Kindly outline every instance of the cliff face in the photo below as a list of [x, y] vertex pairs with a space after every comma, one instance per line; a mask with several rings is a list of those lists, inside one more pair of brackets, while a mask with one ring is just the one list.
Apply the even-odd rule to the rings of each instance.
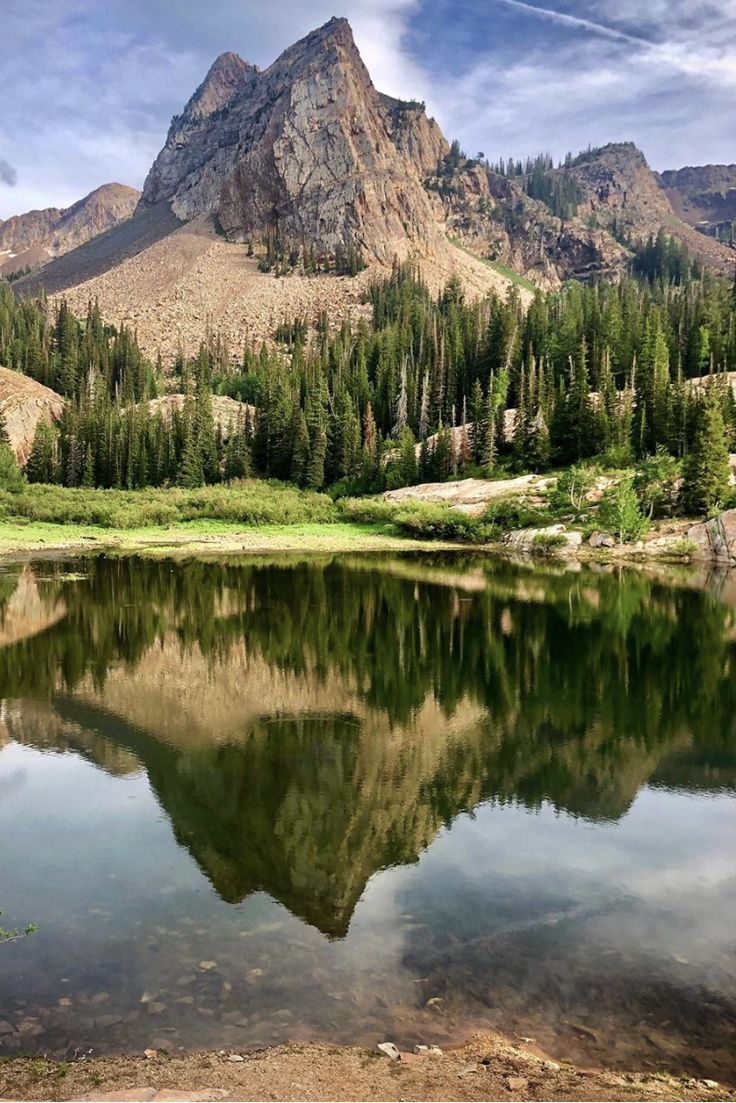
[[659, 175], [658, 181], [678, 217], [705, 234], [733, 240], [732, 224], [736, 218], [736, 164], [724, 165], [708, 165], [700, 167], [687, 167], [677, 170], [667, 170]]
[[120, 184], [105, 184], [68, 208], [50, 208], [39, 211], [31, 211], [0, 222], [0, 276], [7, 276], [19, 271], [46, 263], [49, 259], [61, 256], [129, 218], [133, 214], [140, 195], [137, 190]]
[[378, 94], [355, 46], [348, 22], [335, 18], [288, 49], [263, 73], [230, 54], [219, 58], [181, 116], [176, 119], [145, 183], [141, 204], [146, 206], [166, 198], [179, 218], [190, 219], [205, 212], [215, 214], [230, 240], [243, 241], [273, 233], [292, 243], [307, 242], [319, 250], [331, 251], [338, 244], [354, 243], [383, 261], [407, 253], [410, 246], [427, 253], [436, 243], [441, 211], [421, 185], [421, 177], [446, 147], [440, 131], [418, 105], [405, 105]]
[[448, 231], [477, 253], [516, 271], [544, 289], [554, 289], [567, 279], [588, 279], [593, 276], [614, 277], [627, 265], [628, 253], [607, 231], [586, 226], [580, 218], [562, 220], [554, 215], [545, 204], [528, 196], [518, 181], [494, 173], [479, 165], [456, 175], [443, 198]]

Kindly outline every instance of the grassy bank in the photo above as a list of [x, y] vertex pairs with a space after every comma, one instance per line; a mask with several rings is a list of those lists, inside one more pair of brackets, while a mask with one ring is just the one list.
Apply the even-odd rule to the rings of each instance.
[[451, 508], [419, 502], [399, 506], [373, 499], [334, 502], [326, 495], [301, 491], [289, 485], [250, 479], [234, 485], [185, 490], [177, 488], [139, 491], [99, 490], [30, 484], [18, 493], [0, 492], [0, 552], [110, 548], [128, 552], [159, 549], [242, 551], [300, 550], [304, 551], [387, 550], [414, 547], [452, 547], [462, 544], [483, 544], [498, 534], [494, 528]]

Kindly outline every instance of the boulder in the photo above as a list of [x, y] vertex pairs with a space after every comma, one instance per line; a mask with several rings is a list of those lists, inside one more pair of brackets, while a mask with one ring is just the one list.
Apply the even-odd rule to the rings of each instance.
[[517, 530], [507, 533], [504, 537], [504, 543], [509, 547], [524, 553], [547, 550], [553, 551], [563, 555], [572, 551], [580, 546], [582, 542], [582, 534], [577, 531], [568, 531], [563, 524], [555, 524], [549, 526]]
[[0, 366], [0, 413], [4, 420], [10, 444], [20, 464], [25, 464], [31, 451], [37, 426], [41, 420], [51, 425], [60, 419], [66, 402], [62, 396], [26, 375]]
[[615, 546], [616, 542], [615, 537], [609, 533], [596, 531], [591, 534], [588, 541], [589, 545], [593, 548], [610, 548]]
[[686, 535], [694, 544], [693, 558], [727, 564], [729, 566], [736, 566], [736, 509], [731, 509], [708, 521], [692, 525]]

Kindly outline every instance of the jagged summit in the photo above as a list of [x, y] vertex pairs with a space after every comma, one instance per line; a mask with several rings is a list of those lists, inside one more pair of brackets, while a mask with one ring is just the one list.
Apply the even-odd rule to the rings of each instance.
[[257, 73], [258, 68], [244, 60], [235, 52], [226, 52], [219, 55], [210, 68], [203, 82], [196, 90], [188, 102], [182, 114], [175, 121], [179, 122], [183, 119], [190, 121], [207, 118], [230, 102], [241, 90], [250, 75]]
[[441, 216], [436, 204], [422, 186], [422, 174], [447, 147], [440, 131], [419, 105], [407, 105], [406, 111], [380, 97], [358, 52], [349, 23], [345, 18], [334, 18], [284, 51], [267, 69], [260, 71], [231, 53], [220, 56], [182, 114], [174, 120], [165, 145], [148, 175], [141, 200], [142, 208], [167, 199], [178, 217], [187, 220], [204, 213], [215, 214], [230, 240], [243, 241], [274, 233], [290, 242], [304, 243], [329, 252], [339, 244], [356, 244], [380, 259], [406, 254], [410, 247], [422, 252], [433, 249]]

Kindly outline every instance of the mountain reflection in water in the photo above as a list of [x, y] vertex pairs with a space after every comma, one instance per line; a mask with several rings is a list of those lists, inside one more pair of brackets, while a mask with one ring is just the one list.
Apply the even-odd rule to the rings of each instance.
[[[409, 557], [224, 563], [111, 560], [7, 566], [0, 572], [0, 770], [0, 828], [29, 868], [6, 865], [2, 888], [14, 912], [42, 920], [42, 933], [0, 961], [0, 1019], [18, 1020], [21, 999], [38, 1000], [36, 1042], [60, 1049], [94, 1036], [97, 1049], [146, 1044], [152, 1031], [136, 994], [114, 974], [136, 972], [129, 941], [160, 927], [155, 973], [162, 1026], [179, 1045], [202, 1044], [203, 1030], [235, 1030], [240, 1044], [313, 1036], [373, 1038], [382, 1028], [445, 1041], [475, 1020], [544, 1037], [555, 1052], [600, 1051], [615, 1064], [632, 1056], [658, 1063], [733, 1070], [736, 965], [724, 915], [718, 924], [696, 900], [678, 834], [690, 816], [689, 845], [714, 864], [713, 904], [735, 903], [733, 881], [722, 873], [736, 801], [736, 615], [730, 603], [694, 587], [666, 585], [642, 574], [574, 572], [458, 558]], [[92, 877], [97, 911], [111, 911], [111, 932], [87, 930], [74, 907], [59, 912], [51, 883], [44, 896], [38, 840], [49, 796], [63, 781], [89, 833], [84, 857], [67, 846], [54, 877], [85, 860], [101, 829], [114, 847], [107, 874], [129, 888], [130, 917], [110, 904], [110, 884]], [[132, 854], [105, 813], [105, 795], [123, 782], [164, 814], [178, 846], [172, 852], [152, 820], [159, 856], [176, 871], [186, 850], [223, 902], [207, 904], [183, 867], [170, 912], [133, 885], [150, 860], [144, 849]], [[76, 972], [61, 961], [79, 937], [87, 942], [86, 967], [77, 962], [79, 996], [60, 1024], [54, 977]], [[236, 936], [282, 967], [275, 993], [254, 1000], [260, 965], [243, 974]], [[68, 752], [86, 776], [57, 774], [47, 752]], [[652, 878], [666, 870], [671, 883], [667, 907], [652, 903]], [[263, 893], [304, 924], [283, 933]], [[174, 919], [194, 893], [199, 913], [188, 932]], [[197, 929], [210, 947], [211, 970], [198, 968]], [[612, 1053], [611, 1035], [634, 1025], [639, 1033]], [[114, 1013], [89, 1012], [100, 983]], [[406, 904], [398, 930], [383, 894]], [[246, 916], [267, 906], [269, 932]], [[591, 1008], [604, 1025], [576, 1030]], [[192, 998], [171, 993], [188, 974]], [[371, 966], [385, 988], [368, 982]]]

